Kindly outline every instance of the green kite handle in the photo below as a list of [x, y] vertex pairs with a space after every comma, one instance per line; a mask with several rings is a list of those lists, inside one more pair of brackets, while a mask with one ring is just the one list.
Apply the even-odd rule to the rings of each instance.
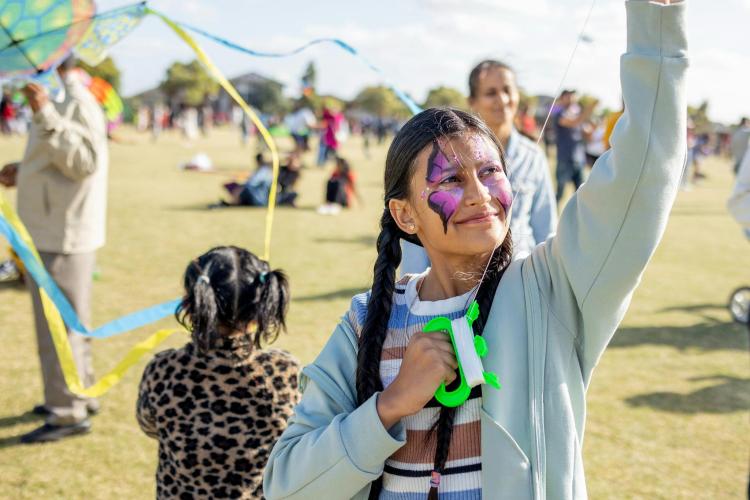
[[[456, 407], [461, 405], [470, 397], [471, 387], [467, 381], [459, 352], [458, 345], [454, 334], [451, 320], [445, 317], [437, 317], [428, 322], [423, 331], [428, 332], [446, 332], [449, 336], [457, 358], [460, 381], [459, 387], [450, 392], [446, 388], [445, 383], [442, 383], [435, 393], [435, 399], [445, 407]], [[474, 335], [473, 340], [473, 347], [477, 356], [482, 357], [486, 356], [488, 349], [486, 341], [483, 337]], [[479, 315], [479, 308], [477, 302], [473, 301], [464, 317], [470, 328]], [[482, 370], [484, 383], [496, 389], [500, 389], [500, 383], [496, 374]], [[474, 357], [475, 365], [479, 363], [478, 358]]]
[[[444, 406], [453, 408], [461, 405], [467, 400], [471, 392], [471, 388], [466, 381], [460, 361], [458, 363], [460, 382], [459, 387], [452, 391], [448, 391], [444, 383], [441, 384], [435, 393], [436, 400]], [[431, 320], [424, 328], [423, 332], [444, 332], [449, 334], [455, 352], [456, 345], [450, 319], [443, 317], [438, 317]]]

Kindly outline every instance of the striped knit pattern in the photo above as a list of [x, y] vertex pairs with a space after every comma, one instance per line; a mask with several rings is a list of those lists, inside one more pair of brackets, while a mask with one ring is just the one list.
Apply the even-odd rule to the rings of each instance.
[[[436, 444], [434, 434], [428, 440], [429, 430], [437, 420], [440, 408], [439, 404], [433, 400], [423, 410], [402, 420], [406, 430], [406, 444], [386, 461], [383, 477], [383, 489], [380, 496], [380, 500], [424, 500], [430, 488], [430, 474], [433, 469]], [[398, 373], [405, 350], [412, 335], [421, 330], [434, 317], [443, 316], [453, 319], [463, 316], [471, 292], [461, 296], [435, 302], [419, 301], [416, 292], [416, 284], [423, 275], [411, 275], [403, 278], [396, 286], [388, 329], [381, 359], [380, 373], [384, 388], [391, 384]], [[465, 500], [481, 498], [481, 465], [480, 432], [481, 391], [474, 390], [469, 401], [457, 409], [446, 469], [442, 475], [438, 492], [441, 500]], [[354, 297], [348, 318], [358, 333], [365, 321], [369, 292]], [[411, 306], [407, 325], [407, 309]]]

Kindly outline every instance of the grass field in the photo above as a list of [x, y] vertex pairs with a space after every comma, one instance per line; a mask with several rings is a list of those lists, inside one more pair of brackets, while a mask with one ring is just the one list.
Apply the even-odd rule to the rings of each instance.
[[[732, 179], [727, 160], [712, 160], [705, 166], [709, 179], [679, 197], [664, 240], [643, 278], [623, 325], [601, 361], [588, 394], [588, 414], [584, 454], [590, 498], [743, 499], [748, 479], [750, 383], [747, 330], [732, 323], [726, 305], [731, 290], [750, 282], [750, 244], [724, 210]], [[108, 245], [97, 254], [101, 277], [95, 282], [93, 315], [95, 327], [122, 314], [178, 296], [181, 275], [190, 260], [214, 245], [235, 244], [262, 253], [264, 211], [244, 208], [209, 211], [204, 206], [219, 199], [222, 182], [250, 168], [255, 148], [239, 146], [239, 133], [218, 130], [189, 147], [176, 135], [166, 134], [156, 143], [127, 130], [122, 133], [128, 144], [112, 144], [108, 220]], [[42, 397], [30, 301], [23, 287], [1, 286], [0, 301], [0, 499], [144, 499], [153, 497], [157, 443], [141, 434], [134, 417], [135, 392], [145, 361], [126, 375], [122, 382], [102, 398], [102, 410], [90, 435], [44, 446], [20, 446], [16, 437], [42, 423], [28, 412]], [[373, 148], [371, 159], [365, 157], [358, 139], [352, 139], [342, 150], [357, 169], [365, 205], [331, 218], [314, 212], [322, 196], [325, 172], [312, 167], [303, 171], [299, 209], [277, 209], [271, 262], [291, 275], [293, 300], [289, 317], [289, 333], [278, 342], [307, 363], [314, 357], [348, 306], [351, 296], [369, 287], [379, 212], [385, 147]], [[103, 374], [137, 341], [160, 326], [174, 325], [171, 319], [150, 328], [94, 343], [97, 373]], [[176, 166], [198, 152], [206, 152], [218, 167], [218, 174], [185, 173]], [[20, 158], [25, 144], [21, 138], [0, 138], [0, 164]], [[174, 336], [167, 345], [180, 345], [185, 339]]]

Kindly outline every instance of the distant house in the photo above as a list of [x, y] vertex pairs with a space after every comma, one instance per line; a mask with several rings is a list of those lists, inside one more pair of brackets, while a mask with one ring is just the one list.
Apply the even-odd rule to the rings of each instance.
[[[249, 72], [235, 77], [229, 80], [244, 100], [253, 106], [257, 107], [261, 100], [265, 98], [269, 88], [282, 93], [284, 84], [253, 72]], [[167, 97], [158, 86], [135, 95], [129, 98], [133, 102], [143, 105], [150, 106], [159, 103], [166, 103], [172, 107], [178, 106], [180, 102], [169, 102]], [[229, 113], [234, 105], [234, 100], [221, 88], [216, 96], [208, 100], [215, 112]]]

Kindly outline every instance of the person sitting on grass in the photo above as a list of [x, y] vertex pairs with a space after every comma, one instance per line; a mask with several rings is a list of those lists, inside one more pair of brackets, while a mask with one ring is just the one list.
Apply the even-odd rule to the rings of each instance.
[[191, 332], [192, 340], [183, 347], [160, 352], [146, 367], [140, 384], [136, 412], [141, 429], [160, 443], [157, 475], [157, 498], [260, 498], [262, 494], [262, 473], [272, 446], [286, 427], [288, 418], [299, 398], [297, 384], [300, 363], [288, 353], [277, 349], [261, 349], [261, 343], [272, 343], [285, 328], [285, 317], [290, 297], [287, 277], [281, 270], [271, 270], [267, 263], [244, 249], [230, 246], [214, 248], [191, 262], [184, 274], [185, 294], [176, 314], [178, 321]]
[[[231, 197], [229, 201], [221, 200], [215, 204], [209, 205], [209, 208], [218, 208], [232, 206], [247, 206], [264, 207], [268, 205], [273, 179], [273, 169], [265, 159], [262, 153], [257, 153], [256, 158], [257, 169], [244, 183], [232, 182], [223, 185]], [[284, 205], [293, 206], [298, 195], [293, 188], [299, 176], [301, 166], [298, 155], [292, 153], [289, 157], [286, 165], [280, 166], [278, 181], [277, 205]]]
[[317, 209], [320, 214], [330, 215], [334, 215], [340, 212], [341, 208], [348, 208], [353, 206], [359, 197], [356, 188], [356, 177], [350, 166], [349, 162], [341, 157], [336, 157], [336, 165], [331, 176], [327, 182], [326, 191], [326, 203]]

